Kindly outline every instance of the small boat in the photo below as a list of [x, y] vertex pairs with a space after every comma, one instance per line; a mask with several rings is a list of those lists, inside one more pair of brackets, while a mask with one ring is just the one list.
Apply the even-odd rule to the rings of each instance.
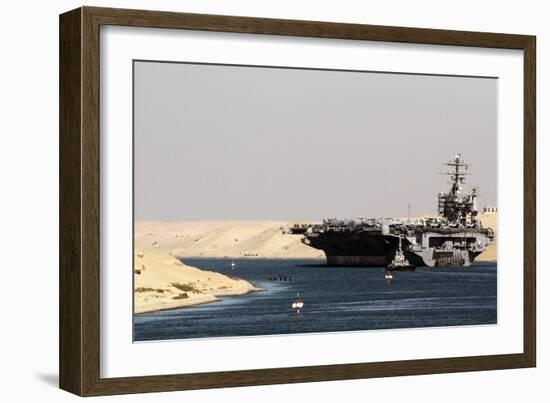
[[294, 309], [296, 313], [296, 314], [300, 314], [302, 307], [303, 309], [304, 304], [300, 297], [299, 293], [297, 293], [297, 297], [292, 303], [292, 309]]
[[387, 265], [386, 270], [390, 272], [393, 271], [415, 271], [415, 266], [409, 263], [409, 262], [405, 257], [402, 247], [402, 240], [403, 236], [401, 234], [399, 237], [399, 246], [391, 263]]
[[234, 270], [235, 270], [236, 265], [234, 261], [235, 260], [232, 260], [231, 265], [231, 269]]
[[391, 282], [392, 279], [393, 281], [393, 275], [390, 271], [386, 271], [385, 274], [385, 279], [389, 282], [387, 283]]

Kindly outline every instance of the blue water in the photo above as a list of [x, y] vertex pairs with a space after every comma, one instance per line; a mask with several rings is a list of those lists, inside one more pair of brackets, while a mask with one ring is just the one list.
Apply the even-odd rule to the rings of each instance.
[[[495, 324], [497, 320], [497, 275], [496, 264], [476, 264], [467, 268], [421, 268], [414, 272], [396, 272], [391, 283], [385, 281], [383, 268], [332, 267], [324, 266], [323, 261], [311, 260], [270, 260], [258, 259], [236, 260], [236, 271], [232, 272], [229, 259], [181, 259], [184, 263], [203, 269], [243, 278], [265, 290], [243, 296], [221, 297], [219, 302], [149, 314], [136, 315], [134, 322], [134, 340], [139, 341], [237, 336], [346, 331], [443, 326]], [[291, 304], [299, 291], [305, 307], [299, 316], [291, 310]], [[290, 276], [293, 281], [273, 281], [268, 279], [275, 276]]]

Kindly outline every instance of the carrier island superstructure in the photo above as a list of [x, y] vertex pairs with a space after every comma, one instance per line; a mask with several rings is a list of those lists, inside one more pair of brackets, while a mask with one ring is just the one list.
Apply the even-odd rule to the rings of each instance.
[[468, 266], [490, 245], [494, 238], [494, 230], [484, 227], [478, 217], [477, 198], [479, 189], [473, 188], [469, 194], [461, 193], [466, 180], [468, 166], [459, 154], [445, 164], [448, 170], [445, 174], [449, 176], [451, 187], [449, 191], [438, 194], [438, 216], [412, 220], [408, 219], [382, 218], [357, 218], [352, 220], [324, 219], [321, 224], [297, 224], [284, 230], [285, 233], [303, 235], [302, 242], [311, 247], [324, 251], [328, 265], [341, 266], [386, 266], [394, 259], [401, 238], [403, 252], [407, 260], [414, 266]]

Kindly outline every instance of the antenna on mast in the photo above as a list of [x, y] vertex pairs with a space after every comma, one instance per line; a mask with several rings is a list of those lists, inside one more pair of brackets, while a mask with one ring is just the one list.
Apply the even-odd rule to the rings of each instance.
[[474, 188], [471, 194], [461, 195], [462, 186], [466, 181], [466, 176], [470, 174], [466, 172], [470, 166], [465, 163], [460, 154], [456, 154], [454, 158], [444, 165], [450, 167], [447, 172], [442, 172], [451, 178], [450, 184], [452, 185], [449, 193], [438, 193], [438, 210], [440, 214], [451, 222], [458, 223], [462, 222], [462, 220], [466, 220], [468, 216], [477, 214], [477, 206], [476, 201], [478, 189]]
[[468, 164], [466, 164], [460, 154], [456, 154], [454, 158], [445, 164], [447, 166], [451, 168], [446, 172], [441, 173], [450, 176], [451, 180], [450, 184], [452, 185], [451, 190], [451, 194], [456, 197], [459, 194], [463, 184], [466, 183], [466, 176], [470, 174], [465, 172], [468, 168]]

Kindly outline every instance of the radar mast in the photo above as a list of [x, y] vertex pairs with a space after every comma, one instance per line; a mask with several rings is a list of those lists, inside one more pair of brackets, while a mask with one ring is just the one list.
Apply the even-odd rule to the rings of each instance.
[[457, 154], [454, 158], [445, 164], [450, 169], [446, 172], [442, 173], [450, 177], [451, 190], [447, 193], [438, 193], [438, 210], [439, 214], [450, 222], [458, 224], [465, 224], [469, 221], [475, 223], [477, 214], [477, 188], [473, 188], [469, 195], [462, 195], [461, 193], [463, 186], [466, 182], [467, 171], [469, 166], [460, 155], [462, 154]]

